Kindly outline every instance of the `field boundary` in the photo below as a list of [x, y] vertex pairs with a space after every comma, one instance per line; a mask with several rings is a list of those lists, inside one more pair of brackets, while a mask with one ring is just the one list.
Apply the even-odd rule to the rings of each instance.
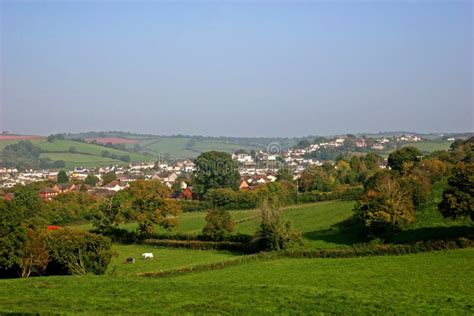
[[389, 244], [375, 245], [367, 244], [355, 245], [350, 248], [340, 248], [313, 250], [290, 250], [274, 252], [262, 252], [255, 254], [247, 255], [237, 258], [214, 263], [202, 264], [182, 268], [142, 273], [137, 274], [138, 277], [149, 277], [164, 278], [193, 273], [224, 269], [225, 268], [235, 266], [254, 261], [265, 261], [285, 258], [304, 259], [354, 258], [361, 257], [390, 256], [395, 256], [460, 249], [469, 248], [474, 248], [474, 240], [466, 238], [458, 238], [458, 239], [446, 241], [436, 241], [420, 242], [412, 244], [405, 244], [397, 245]]

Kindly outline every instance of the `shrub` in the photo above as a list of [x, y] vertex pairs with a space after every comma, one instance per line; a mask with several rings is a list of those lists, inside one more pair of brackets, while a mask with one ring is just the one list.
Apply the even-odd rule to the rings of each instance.
[[448, 185], [443, 194], [443, 199], [439, 205], [439, 209], [444, 217], [456, 218], [459, 217], [465, 217], [474, 220], [474, 163], [461, 163], [463, 162], [457, 164], [448, 180]]
[[193, 212], [202, 211], [206, 210], [210, 208], [210, 203], [206, 202], [207, 201], [191, 200], [176, 200], [180, 206], [183, 212]]
[[301, 235], [291, 228], [290, 222], [281, 218], [278, 210], [271, 209], [271, 208], [264, 204], [261, 208], [261, 213], [262, 221], [253, 241], [252, 242], [253, 246], [258, 250], [282, 250], [288, 248], [291, 243], [296, 242], [301, 242]]
[[257, 208], [258, 197], [255, 191], [251, 191], [243, 190], [235, 191], [231, 189], [225, 188], [219, 189], [211, 189], [205, 196], [206, 201], [208, 202], [211, 207], [217, 208], [221, 208], [227, 210], [248, 209]]
[[59, 229], [48, 233], [47, 242], [50, 260], [45, 273], [51, 275], [84, 274], [89, 273], [98, 274], [104, 274], [112, 257], [111, 246], [111, 242], [109, 238], [85, 232], [68, 229]]
[[229, 212], [221, 209], [213, 209], [208, 211], [208, 213], [205, 218], [207, 222], [206, 226], [203, 228], [202, 232], [203, 236], [204, 236], [211, 240], [218, 241], [224, 240], [226, 238], [231, 234], [234, 228], [234, 223]]

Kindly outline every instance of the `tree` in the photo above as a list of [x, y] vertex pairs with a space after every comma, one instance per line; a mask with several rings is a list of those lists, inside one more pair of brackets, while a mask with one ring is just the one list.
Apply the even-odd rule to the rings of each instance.
[[293, 176], [289, 171], [287, 168], [282, 168], [278, 173], [276, 177], [277, 177], [277, 181], [282, 181], [293, 182]]
[[65, 171], [63, 170], [59, 171], [59, 172], [57, 176], [57, 182], [61, 184], [66, 183], [70, 180], [69, 179]]
[[202, 231], [203, 235], [212, 240], [216, 241], [220, 241], [226, 239], [232, 232], [234, 228], [234, 223], [229, 212], [222, 209], [210, 209], [208, 213], [205, 218], [207, 223]]
[[370, 231], [374, 233], [383, 233], [401, 229], [414, 221], [415, 215], [411, 197], [407, 191], [400, 185], [399, 176], [395, 173], [388, 170], [383, 172], [379, 172], [367, 180], [364, 188], [364, 192], [354, 209], [356, 219], [360, 221]]
[[474, 146], [474, 136], [465, 141], [461, 140], [457, 140], [453, 143], [451, 144], [449, 152], [451, 162], [455, 163], [462, 162], [474, 162], [473, 148]]
[[33, 273], [39, 275], [43, 274], [47, 267], [49, 259], [49, 251], [47, 245], [47, 239], [44, 233], [30, 229], [27, 232], [27, 239], [24, 246], [23, 255], [21, 261], [21, 277], [27, 278]]
[[261, 224], [255, 235], [254, 242], [259, 250], [277, 250], [275, 251], [286, 249], [293, 243], [301, 243], [301, 236], [298, 232], [291, 228], [291, 223], [287, 220], [281, 218], [279, 210], [264, 202], [262, 205], [260, 210], [261, 214]]
[[72, 153], [77, 153], [77, 148], [74, 146], [70, 146], [69, 148], [69, 152]]
[[331, 175], [324, 169], [320, 166], [316, 166], [314, 167], [310, 167], [303, 171], [300, 179], [301, 187], [302, 191], [311, 191], [315, 190], [319, 191], [324, 192], [330, 191], [334, 189], [335, 182], [335, 178]]
[[114, 181], [117, 179], [116, 175], [114, 171], [110, 171], [103, 175], [102, 180], [102, 184], [105, 185]]
[[197, 157], [195, 161], [196, 169], [193, 182], [194, 184], [194, 190], [198, 195], [202, 196], [211, 189], [222, 188], [230, 188], [235, 190], [238, 189], [240, 176], [235, 163], [229, 154], [222, 152], [213, 151], [204, 153]]
[[303, 149], [308, 147], [312, 144], [311, 143], [309, 140], [305, 139], [297, 143], [296, 148], [301, 149]]
[[443, 192], [443, 198], [439, 205], [439, 209], [443, 216], [452, 218], [463, 217], [467, 217], [474, 221], [474, 163], [461, 163], [463, 162], [457, 164], [448, 180], [448, 185]]
[[388, 164], [392, 170], [402, 173], [406, 171], [407, 167], [416, 163], [421, 159], [422, 154], [417, 148], [413, 147], [404, 147], [391, 153], [388, 158]]
[[0, 157], [2, 161], [2, 165], [9, 167], [15, 167], [22, 170], [27, 169], [38, 169], [40, 164], [40, 149], [32, 144], [30, 141], [20, 141], [19, 143], [7, 145], [2, 151]]
[[49, 214], [47, 214], [47, 209], [45, 208], [45, 204], [40, 198], [37, 192], [38, 190], [34, 183], [26, 186], [21, 185], [17, 187], [14, 187], [15, 198], [11, 201], [14, 205], [15, 210], [21, 214], [22, 222], [25, 226], [30, 227], [36, 227], [44, 225], [48, 222], [49, 218]]
[[131, 199], [129, 194], [126, 190], [117, 192], [112, 198], [105, 199], [100, 203], [99, 208], [99, 213], [93, 216], [93, 225], [99, 232], [104, 233], [109, 233], [118, 228], [119, 224], [129, 221], [133, 221], [133, 216], [130, 210], [130, 205]]
[[23, 254], [24, 244], [26, 241], [26, 231], [22, 225], [23, 219], [23, 213], [13, 201], [5, 202], [0, 200], [0, 276], [9, 275], [16, 273], [20, 266]]
[[99, 180], [97, 177], [92, 174], [87, 174], [89, 175], [85, 178], [84, 183], [93, 187], [95, 187]]
[[133, 217], [140, 225], [139, 229], [142, 234], [146, 236], [153, 232], [153, 225], [157, 224], [166, 229], [170, 230], [176, 227], [178, 216], [181, 212], [181, 209], [176, 200], [169, 198], [170, 190], [160, 182], [157, 180], [146, 181], [141, 179], [130, 183], [130, 186], [127, 190], [130, 195], [131, 201], [130, 207]]

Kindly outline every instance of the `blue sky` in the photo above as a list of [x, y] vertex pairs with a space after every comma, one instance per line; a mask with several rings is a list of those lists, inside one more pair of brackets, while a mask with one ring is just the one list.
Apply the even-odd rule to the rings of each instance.
[[243, 136], [294, 136], [402, 130], [426, 132], [473, 131], [473, 5], [471, 1], [407, 1], [222, 2], [94, 1], [2, 1], [1, 8], [1, 89], [0, 129], [23, 133], [44, 134], [93, 130], [123, 130], [144, 133]]

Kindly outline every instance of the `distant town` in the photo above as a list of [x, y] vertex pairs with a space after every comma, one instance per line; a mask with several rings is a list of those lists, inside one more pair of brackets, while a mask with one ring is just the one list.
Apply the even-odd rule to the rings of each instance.
[[[381, 155], [379, 167], [385, 169], [387, 162], [385, 152], [409, 144], [420, 143], [426, 140], [422, 137], [414, 134], [404, 134], [396, 136], [366, 137], [348, 134], [343, 136], [333, 137], [317, 137], [312, 140], [302, 139], [295, 145], [288, 148], [281, 148], [279, 143], [275, 142], [268, 144], [266, 149], [260, 151], [240, 149], [230, 155], [237, 165], [241, 179], [239, 183], [239, 189], [253, 189], [260, 185], [276, 181], [278, 173], [285, 169], [296, 181], [303, 171], [314, 166], [321, 166], [326, 163], [334, 165], [338, 157], [359, 153], [375, 152]], [[196, 168], [193, 159], [167, 159], [151, 160], [147, 162], [131, 162], [127, 164], [112, 164], [108, 166], [93, 167], [75, 166], [65, 172], [68, 179], [68, 183], [58, 183], [59, 168], [29, 169], [22, 170], [16, 167], [0, 167], [0, 189], [8, 189], [18, 185], [24, 185], [44, 181], [56, 184], [42, 187], [38, 193], [43, 200], [48, 200], [61, 193], [73, 191], [86, 191], [93, 196], [102, 197], [108, 197], [128, 187], [130, 183], [138, 179], [153, 180], [158, 180], [169, 188], [178, 187], [184, 194], [184, 198], [192, 198], [192, 187], [188, 182]], [[456, 137], [444, 137], [443, 142], [447, 144], [454, 141]], [[4, 199], [12, 198], [10, 193], [0, 192]], [[88, 138], [88, 142], [97, 143], [94, 138]], [[113, 175], [112, 180], [106, 181], [107, 175]], [[10, 141], [16, 138], [20, 141], [20, 136], [10, 137]], [[183, 198], [182, 193], [174, 196]], [[123, 142], [127, 144], [127, 139], [123, 138]], [[95, 179], [91, 183], [88, 179]], [[130, 140], [131, 145], [136, 143]]]

